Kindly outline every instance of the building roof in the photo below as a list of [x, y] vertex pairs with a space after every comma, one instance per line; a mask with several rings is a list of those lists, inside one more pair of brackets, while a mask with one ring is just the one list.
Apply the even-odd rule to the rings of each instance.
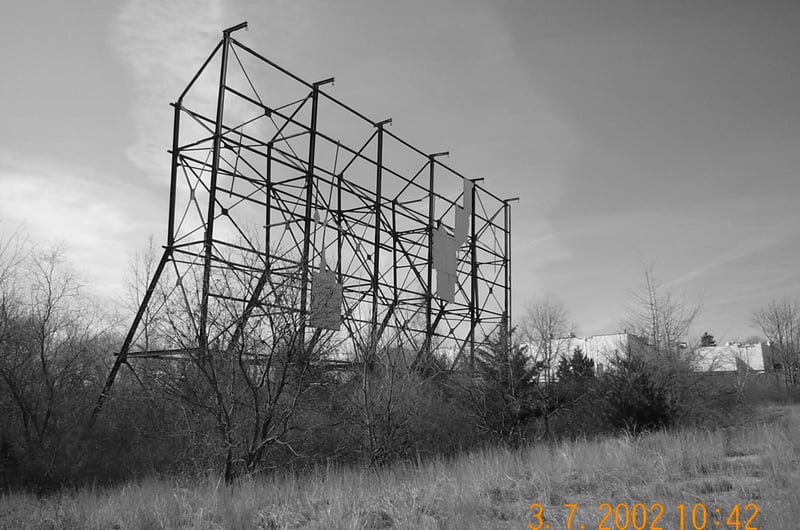
[[735, 371], [741, 368], [756, 371], [763, 371], [765, 367], [765, 355], [769, 356], [767, 344], [761, 343], [747, 344], [737, 343], [729, 343], [723, 346], [703, 347], [696, 350], [693, 361], [694, 369], [698, 371], [712, 371], [716, 372], [727, 371]]
[[[596, 335], [585, 337], [561, 337], [552, 339], [549, 344], [549, 349], [544, 351], [550, 355], [549, 372], [555, 373], [562, 357], [570, 358], [576, 349], [580, 348], [584, 356], [594, 361], [595, 367], [601, 370], [612, 364], [621, 357], [626, 357], [631, 353], [636, 354], [641, 353], [646, 345], [645, 341], [639, 337], [630, 333], [619, 333]], [[520, 344], [522, 351], [538, 362], [545, 360], [542, 352], [535, 342], [528, 342]]]

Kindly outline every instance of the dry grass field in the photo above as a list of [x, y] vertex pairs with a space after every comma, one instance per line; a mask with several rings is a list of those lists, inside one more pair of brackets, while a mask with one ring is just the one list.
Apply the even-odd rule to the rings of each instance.
[[[253, 479], [228, 487], [216, 480], [190, 484], [155, 478], [110, 489], [82, 489], [44, 498], [13, 493], [0, 498], [0, 529], [270, 529], [274, 528], [351, 529], [403, 528], [410, 529], [485, 529], [568, 528], [648, 528], [670, 530], [705, 528], [797, 529], [800, 513], [800, 406], [773, 407], [759, 411], [763, 419], [714, 431], [689, 430], [546, 445], [516, 451], [487, 449], [450, 461], [436, 461], [417, 467], [397, 466], [373, 472], [329, 468], [295, 478]], [[728, 514], [737, 503], [741, 514], [738, 520]], [[577, 504], [571, 521], [565, 503]], [[684, 521], [681, 527], [678, 504], [684, 504]], [[663, 505], [663, 516], [655, 522], [660, 508], [656, 503]], [[538, 502], [544, 514], [541, 521], [536, 517], [539, 509]], [[614, 511], [601, 526], [603, 514]]]

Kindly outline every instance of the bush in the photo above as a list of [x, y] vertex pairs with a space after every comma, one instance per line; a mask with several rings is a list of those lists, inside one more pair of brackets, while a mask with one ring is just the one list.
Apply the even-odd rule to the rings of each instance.
[[608, 374], [601, 379], [601, 384], [605, 389], [605, 416], [609, 424], [613, 429], [636, 433], [671, 426], [676, 422], [680, 407], [678, 398], [670, 392], [666, 382], [666, 374], [661, 372], [658, 367], [637, 359], [619, 362], [619, 371]]
[[422, 375], [413, 367], [401, 360], [401, 353], [389, 350], [380, 352], [373, 366], [353, 365], [340, 381], [332, 385], [325, 401], [317, 403], [325, 418], [304, 418], [306, 425], [315, 430], [315, 436], [302, 445], [298, 445], [299, 452], [314, 456], [308, 461], [333, 460], [342, 463], [361, 463], [369, 466], [382, 465], [398, 460], [416, 460], [422, 457], [452, 454], [463, 448], [472, 446], [477, 438], [477, 430], [461, 398], [456, 381], [462, 379], [465, 374], [444, 372]]
[[720, 424], [737, 404], [736, 388], [713, 376], [692, 371], [686, 362], [663, 355], [651, 355], [646, 357], [638, 357], [618, 362], [617, 370], [611, 371], [599, 379], [599, 391], [602, 396], [603, 416], [610, 429], [631, 432], [651, 431], [680, 425], [711, 426]]

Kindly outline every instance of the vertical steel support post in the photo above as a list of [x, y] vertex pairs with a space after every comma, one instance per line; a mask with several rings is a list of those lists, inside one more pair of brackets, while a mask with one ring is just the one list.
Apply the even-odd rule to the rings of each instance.
[[265, 271], [268, 273], [271, 267], [270, 260], [271, 251], [270, 247], [271, 243], [271, 205], [272, 179], [272, 141], [267, 146], [266, 177], [265, 210], [265, 255]]
[[230, 36], [232, 32], [247, 27], [246, 22], [227, 29], [223, 31], [222, 52], [214, 133], [211, 175], [210, 179], [208, 205], [204, 243], [204, 255], [202, 291], [198, 345], [202, 356], [208, 355], [208, 310], [213, 244], [213, 237], [217, 183], [221, 150], [221, 144], [224, 114], [224, 105], [226, 86], [227, 64], [230, 45]]
[[469, 334], [470, 356], [470, 369], [474, 369], [475, 361], [475, 330], [480, 317], [478, 313], [478, 272], [476, 233], [477, 210], [476, 197], [476, 190], [477, 186], [473, 184], [471, 192], [472, 209], [471, 216], [470, 254], [471, 264], [471, 270], [470, 275], [471, 279], [470, 300], [469, 311], [470, 309], [470, 330]]
[[428, 190], [429, 194], [428, 221], [428, 258], [426, 270], [427, 274], [426, 297], [426, 336], [423, 345], [423, 351], [427, 357], [430, 353], [430, 349], [433, 333], [432, 312], [433, 292], [432, 288], [433, 278], [433, 241], [435, 213], [435, 190], [434, 192], [435, 161], [436, 157], [449, 155], [449, 152], [441, 152], [428, 155], [429, 162], [429, 186]]
[[432, 332], [432, 312], [433, 292], [432, 288], [433, 278], [433, 245], [434, 225], [435, 207], [434, 184], [434, 155], [429, 155], [429, 186], [428, 190], [429, 194], [428, 215], [428, 251], [426, 273], [427, 273], [426, 296], [426, 334], [423, 345], [423, 351], [427, 359], [430, 347]]
[[[173, 129], [173, 144], [171, 154], [171, 160], [172, 164], [171, 169], [170, 194], [167, 246], [172, 248], [175, 239], [174, 228], [175, 206], [179, 155], [180, 143], [179, 145], [180, 137], [179, 131], [180, 121], [180, 114], [183, 109], [183, 99], [191, 88], [219, 50], [226, 43], [225, 32], [223, 32], [223, 38], [217, 45], [198, 71], [195, 74], [178, 98], [176, 103], [172, 104], [175, 110]], [[225, 31], [231, 32], [241, 28], [247, 28], [247, 21]]]
[[512, 342], [511, 337], [512, 324], [511, 305], [511, 260], [510, 256], [511, 240], [511, 202], [519, 201], [519, 197], [504, 200], [504, 215], [505, 219], [504, 234], [505, 238], [504, 259], [504, 290], [505, 294], [504, 299], [504, 313], [506, 329], [508, 334], [507, 343], [507, 347], [510, 352]]
[[504, 272], [505, 276], [504, 281], [504, 289], [505, 293], [504, 300], [504, 312], [506, 319], [506, 325], [507, 333], [510, 334], [512, 322], [511, 317], [511, 309], [510, 274], [510, 225], [511, 221], [510, 212], [510, 204], [506, 201], [504, 205], [505, 213], [505, 223], [504, 232], [505, 245], [504, 253], [505, 263]]
[[337, 256], [337, 263], [336, 268], [337, 280], [340, 285], [343, 285], [342, 272], [342, 246], [343, 248], [342, 233], [343, 218], [342, 209], [342, 187], [343, 173], [340, 173], [337, 177]]
[[174, 105], [173, 103], [174, 111], [173, 138], [173, 142], [171, 154], [172, 164], [171, 170], [170, 185], [169, 207], [167, 237], [167, 247], [171, 249], [173, 247], [175, 238], [175, 209], [178, 167], [179, 153], [179, 136], [180, 115], [182, 108], [182, 103], [183, 97], [182, 95]]
[[379, 280], [380, 268], [380, 243], [381, 225], [382, 189], [383, 149], [384, 125], [392, 121], [388, 120], [377, 124], [378, 129], [376, 165], [376, 193], [374, 207], [374, 234], [372, 282], [371, 288], [372, 292], [371, 332], [373, 335], [371, 342], [373, 345], [377, 345], [378, 337], [376, 336], [378, 329]]
[[392, 202], [392, 239], [393, 245], [392, 250], [392, 254], [393, 287], [393, 301], [395, 305], [397, 304], [399, 299], [398, 288], [398, 273], [397, 269], [398, 257], [398, 251], [397, 247], [398, 243], [397, 239], [398, 235], [397, 230], [397, 216], [396, 212], [397, 202], [395, 198]]
[[304, 236], [301, 260], [301, 305], [300, 309], [301, 327], [301, 336], [304, 335], [305, 323], [307, 315], [307, 305], [309, 270], [310, 265], [309, 261], [311, 234], [314, 166], [315, 162], [315, 151], [317, 120], [319, 85], [315, 83], [312, 89], [312, 102], [309, 147], [305, 187], [306, 188], [303, 236]]
[[317, 128], [319, 95], [319, 89], [322, 85], [333, 82], [333, 78], [313, 83], [312, 88], [312, 98], [311, 121], [309, 132], [309, 146], [305, 188], [306, 188], [303, 235], [304, 239], [301, 260], [301, 293], [300, 322], [298, 338], [301, 352], [305, 349], [305, 331], [308, 309], [308, 291], [310, 260], [310, 248], [312, 233], [311, 229], [312, 213], [312, 204], [314, 200], [314, 176]]

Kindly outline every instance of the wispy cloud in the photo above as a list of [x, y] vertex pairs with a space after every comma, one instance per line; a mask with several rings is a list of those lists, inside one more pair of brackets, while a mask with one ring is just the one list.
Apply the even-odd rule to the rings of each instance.
[[715, 306], [725, 305], [733, 303], [752, 300], [765, 299], [776, 296], [783, 295], [791, 296], [796, 294], [796, 291], [800, 291], [800, 282], [795, 281], [793, 285], [790, 280], [781, 285], [782, 286], [767, 289], [759, 288], [738, 295], [717, 299], [708, 305]]
[[[165, 152], [171, 144], [172, 112], [169, 103], [174, 102], [207, 57], [221, 36], [221, 29], [238, 21], [225, 0], [205, 0], [201, 2], [182, 0], [163, 2], [156, 0], [128, 0], [120, 8], [113, 31], [113, 45], [123, 62], [129, 67], [135, 101], [131, 110], [136, 126], [136, 142], [127, 149], [128, 158], [138, 167], [154, 179], [163, 179], [169, 168], [169, 159]], [[209, 99], [217, 97], [214, 87], [203, 86], [199, 92], [207, 94]]]
[[688, 272], [670, 282], [675, 285], [681, 284], [705, 274], [724, 265], [743, 259], [747, 257], [761, 252], [777, 244], [783, 236], [779, 234], [770, 234], [759, 238], [755, 241], [751, 240], [739, 244], [732, 249], [720, 255], [716, 256], [704, 263], [692, 269]]
[[542, 235], [533, 239], [529, 240], [524, 243], [515, 246], [514, 250], [522, 250], [531, 247], [539, 246], [552, 240], [556, 237], [556, 233], [550, 233], [548, 234]]

